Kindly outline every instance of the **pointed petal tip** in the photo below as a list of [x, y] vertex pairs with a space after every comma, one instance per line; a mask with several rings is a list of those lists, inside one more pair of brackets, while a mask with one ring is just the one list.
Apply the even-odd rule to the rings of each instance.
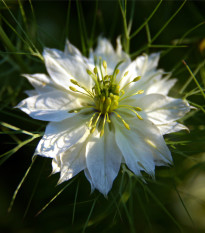
[[29, 74], [24, 74], [24, 73], [19, 76], [24, 77], [28, 78], [27, 77], [31, 75]]
[[170, 167], [174, 165], [173, 159], [171, 155], [171, 151], [170, 154], [171, 157], [165, 161], [162, 162], [164, 162], [164, 166]]
[[20, 108], [19, 105], [21, 103], [18, 104], [12, 108]]
[[184, 125], [181, 125], [184, 127], [180, 130], [184, 130], [189, 133], [190, 133], [190, 132], [189, 128]]
[[48, 54], [49, 54], [50, 51], [51, 53], [51, 49], [46, 47], [44, 48], [42, 53], [43, 57]]
[[57, 183], [56, 185], [60, 185], [63, 181], [60, 179], [62, 178], [60, 178]]
[[96, 188], [107, 200], [108, 198], [108, 194], [110, 191], [112, 187], [105, 187], [101, 186], [101, 188], [98, 184], [98, 187], [94, 186], [94, 184], [92, 184], [91, 187], [91, 195], [93, 193]]
[[104, 194], [104, 198], [108, 200], [108, 195], [106, 194]]
[[197, 110], [198, 108], [191, 105], [189, 105], [190, 107], [190, 109]]
[[57, 171], [56, 173], [53, 169], [50, 174], [49, 173], [48, 178], [57, 173]]
[[92, 195], [94, 193], [95, 189], [95, 187], [91, 185], [90, 195]]
[[110, 192], [110, 188], [108, 191], [107, 189], [105, 190], [106, 189], [97, 188], [100, 193], [104, 196], [104, 198], [108, 199], [108, 193]]
[[66, 181], [70, 180], [69, 179], [65, 179], [65, 177], [64, 176], [60, 174], [60, 177], [56, 185], [59, 185]]

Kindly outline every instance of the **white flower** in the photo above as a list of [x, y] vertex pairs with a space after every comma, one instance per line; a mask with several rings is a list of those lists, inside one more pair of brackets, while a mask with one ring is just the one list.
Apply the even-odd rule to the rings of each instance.
[[172, 98], [166, 95], [175, 83], [175, 79], [169, 80], [170, 73], [163, 79], [164, 71], [157, 68], [160, 53], [139, 56], [132, 62], [126, 53], [122, 51], [120, 40], [117, 40], [117, 47], [116, 52], [108, 40], [100, 38], [96, 50], [90, 52], [89, 58], [84, 57], [79, 50], [67, 41], [64, 52], [54, 49], [45, 49], [43, 54], [47, 70], [49, 75], [42, 74], [24, 75], [36, 90], [27, 91], [29, 97], [21, 102], [17, 107], [31, 116], [32, 118], [50, 122], [47, 126], [45, 133], [38, 145], [35, 154], [52, 158], [53, 173], [60, 172], [60, 182], [67, 181], [83, 170], [93, 189], [97, 189], [106, 196], [110, 190], [122, 163], [126, 164], [129, 169], [139, 177], [142, 170], [153, 176], [155, 172], [155, 166], [172, 164], [171, 154], [164, 140], [163, 135], [187, 128], [175, 121], [185, 115], [190, 109], [189, 105], [185, 100]]

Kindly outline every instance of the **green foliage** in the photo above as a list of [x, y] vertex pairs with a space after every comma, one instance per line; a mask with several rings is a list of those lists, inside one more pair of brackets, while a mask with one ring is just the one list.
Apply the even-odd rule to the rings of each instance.
[[[1, 174], [0, 185], [0, 231], [15, 233], [25, 232], [30, 233], [36, 232], [44, 233], [89, 232], [116, 232], [171, 233], [175, 232], [200, 233], [205, 231], [204, 219], [205, 215], [205, 119], [205, 22], [204, 15], [205, 5], [203, 1], [136, 1], [132, 0], [100, 1], [74, 1], [0, 0], [0, 70], [0, 114], [1, 139], [2, 143], [0, 155]], [[33, 153], [38, 142], [44, 131], [46, 123], [34, 120], [25, 114], [14, 108], [25, 96], [24, 91], [32, 88], [21, 74], [46, 72], [41, 53], [44, 47], [63, 49], [66, 37], [87, 56], [90, 48], [95, 47], [99, 35], [107, 37], [114, 43], [118, 35], [122, 36], [124, 50], [130, 54], [132, 58], [144, 52], [149, 53], [161, 50], [160, 67], [173, 72], [173, 77], [177, 78], [178, 82], [171, 92], [171, 96], [185, 98], [195, 108], [180, 121], [190, 128], [190, 133], [184, 131], [166, 136], [166, 141], [173, 155], [174, 163], [173, 167], [157, 167], [155, 179], [144, 174], [144, 181], [139, 179], [123, 166], [107, 199], [96, 191], [90, 195], [90, 185], [82, 173], [70, 181], [57, 186], [58, 174], [50, 176], [51, 169], [50, 160], [39, 157], [33, 157]]]

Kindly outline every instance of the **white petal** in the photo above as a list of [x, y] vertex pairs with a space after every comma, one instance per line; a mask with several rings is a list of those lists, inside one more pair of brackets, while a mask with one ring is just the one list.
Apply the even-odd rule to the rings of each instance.
[[[132, 81], [133, 81], [133, 79], [137, 77], [138, 76], [139, 76], [137, 71], [136, 68], [136, 61], [133, 61], [124, 68], [117, 77], [117, 83], [118, 81], [120, 86], [123, 90], [124, 88], [124, 86]], [[129, 90], [131, 85], [129, 85], [125, 91], [131, 91]], [[125, 73], [127, 73], [126, 77], [125, 75], [124, 77]]]
[[86, 135], [87, 135], [88, 131], [86, 124], [87, 119], [85, 118], [80, 117], [80, 115], [78, 115], [60, 122], [52, 122], [47, 125], [45, 133], [43, 137], [40, 141], [36, 149], [35, 154], [41, 155], [42, 156], [56, 158], [61, 154], [66, 151], [72, 146], [79, 142], [80, 139]]
[[[130, 63], [130, 59], [128, 55], [120, 50], [120, 43], [119, 38], [117, 44], [118, 44], [117, 51], [115, 51], [111, 43], [107, 39], [100, 37], [99, 36], [97, 47], [94, 52], [90, 52], [89, 58], [91, 59], [89, 60], [94, 60], [95, 55], [97, 58], [102, 57], [102, 60], [105, 60], [107, 63], [108, 74], [112, 74], [112, 73], [118, 62], [119, 62], [123, 60], [125, 61], [119, 66], [120, 71], [121, 70], [125, 69], [123, 67], [128, 65]], [[120, 77], [120, 74], [119, 75]]]
[[26, 90], [25, 93], [26, 94], [30, 97], [37, 95], [38, 95], [38, 92], [34, 90]]
[[47, 70], [52, 80], [58, 85], [68, 90], [70, 86], [74, 86], [73, 85], [70, 81], [70, 79], [73, 79], [77, 81], [82, 85], [88, 89], [90, 90], [92, 85], [92, 78], [87, 74], [86, 70], [90, 68], [88, 64], [86, 62], [82, 61], [82, 57], [80, 56], [65, 55], [63, 52], [57, 50], [49, 49], [45, 49], [43, 53]]
[[[159, 58], [159, 53], [154, 53], [156, 54], [152, 54], [149, 56], [145, 54], [142, 56], [138, 57], [128, 66], [125, 69], [122, 73], [122, 75], [127, 71], [128, 71], [128, 75], [122, 78], [121, 82], [120, 83], [121, 88], [123, 88], [126, 94], [124, 95], [130, 95], [140, 89], [143, 89], [146, 94], [146, 90], [150, 88], [150, 86], [155, 85], [155, 83], [158, 83], [164, 73], [163, 70], [157, 69], [159, 70], [156, 70]], [[141, 78], [140, 80], [136, 82], [132, 82], [134, 78], [138, 77], [139, 75]]]
[[133, 171], [136, 175], [140, 176], [140, 171], [143, 170], [149, 174], [153, 176], [154, 175], [155, 165], [156, 163], [159, 164], [158, 161], [165, 165], [171, 163], [172, 159], [171, 154], [169, 150], [164, 141], [164, 140], [156, 126], [154, 126], [151, 122], [143, 120], [129, 119], [130, 130], [128, 130], [124, 127], [122, 123], [115, 119], [115, 125], [117, 125], [116, 136], [116, 142], [122, 153], [126, 163], [129, 169]]
[[83, 57], [80, 51], [73, 45], [68, 41], [70, 40], [66, 40], [66, 42], [64, 52], [65, 55], [71, 55], [76, 56], [74, 55], [81, 57], [82, 57], [82, 61], [83, 59]]
[[151, 87], [150, 86], [154, 85], [159, 82], [162, 78], [163, 74], [165, 74], [163, 70], [159, 69], [157, 70], [153, 70], [141, 76], [141, 80], [140, 80], [137, 82], [132, 85], [134, 86], [134, 84], [135, 84], [135, 88], [138, 89], [143, 89], [147, 94], [147, 90]]
[[33, 75], [27, 74], [22, 75], [28, 79], [28, 80], [32, 85], [35, 89], [38, 94], [39, 94], [55, 90], [55, 89], [59, 87], [55, 85], [47, 75], [43, 74], [31, 74]]
[[[178, 80], [174, 79], [169, 80], [171, 74], [170, 73], [166, 73], [161, 69], [157, 69], [158, 61], [159, 61], [160, 53], [154, 53], [149, 56], [145, 54], [145, 55], [139, 57], [134, 61], [136, 65], [135, 64], [135, 69], [136, 70], [132, 69], [132, 73], [135, 73], [136, 76], [140, 76], [141, 78], [138, 82], [132, 83], [124, 90], [127, 92], [127, 96], [131, 94], [137, 92], [135, 91], [140, 89], [144, 90], [144, 93], [147, 94], [155, 93], [167, 95], [169, 91], [177, 81]], [[161, 77], [165, 74], [167, 74], [166, 75], [165, 79]], [[128, 79], [129, 82], [133, 80], [130, 79], [130, 80]]]
[[122, 50], [121, 38], [122, 37], [118, 36], [116, 42], [117, 44], [116, 49], [116, 53], [118, 57], [125, 60], [130, 63], [131, 61], [131, 60], [128, 54], [126, 53]]
[[85, 136], [76, 144], [71, 147], [65, 152], [61, 154], [61, 173], [60, 178], [58, 183], [61, 183], [72, 178], [84, 169], [86, 168], [85, 153], [86, 149], [86, 145], [88, 136], [87, 135], [83, 135]]
[[[125, 162], [129, 169], [133, 171], [137, 176], [141, 176], [140, 170], [144, 170], [148, 173], [153, 175], [154, 173], [155, 166], [154, 162], [154, 158], [152, 157], [152, 153], [140, 139], [140, 135], [136, 134], [133, 130], [129, 132], [125, 130], [128, 130], [126, 129], [121, 129], [123, 130], [119, 130], [116, 134], [116, 140], [117, 144], [121, 151], [123, 155]], [[124, 126], [120, 125], [117, 127], [122, 127]]]
[[[58, 172], [60, 172], [61, 168], [61, 165], [60, 156], [57, 156], [53, 158], [52, 161], [52, 174], [54, 174]], [[49, 155], [48, 157], [50, 157]]]
[[183, 130], [187, 130], [189, 133], [189, 129], [185, 126], [176, 122], [172, 122], [168, 124], [158, 125], [157, 126], [160, 131], [163, 135], [166, 134], [167, 134], [180, 131]]
[[172, 162], [172, 158], [171, 153], [165, 142], [163, 137], [159, 130], [151, 121], [147, 120], [139, 120], [136, 125], [136, 119], [132, 118], [129, 122], [131, 128], [135, 128], [136, 132], [141, 136], [141, 139], [146, 142], [146, 145], [148, 145], [150, 150], [152, 150], [154, 158], [154, 161], [160, 160], [164, 165], [171, 164]]
[[136, 106], [140, 107], [143, 109], [142, 116], [149, 119], [150, 120], [155, 124], [159, 125], [160, 124], [165, 124], [174, 121], [183, 117], [186, 113], [190, 111], [190, 107], [187, 101], [181, 99], [177, 99], [166, 96], [159, 94], [149, 94], [151, 95], [147, 95], [140, 97], [142, 98], [136, 98]]
[[146, 94], [150, 94], [155, 93], [160, 94], [167, 95], [172, 87], [173, 87], [177, 80], [178, 79], [170, 79], [169, 81], [169, 77], [165, 77], [167, 78], [163, 78], [160, 80], [152, 81], [154, 82], [150, 83], [149, 87], [145, 90]]
[[160, 53], [154, 53], [150, 55], [149, 56], [145, 54], [141, 56], [137, 57], [136, 62], [136, 68], [138, 71], [140, 76], [142, 76], [147, 73], [151, 71], [152, 70], [156, 70], [159, 60], [160, 56]]
[[84, 169], [84, 173], [86, 177], [90, 183], [91, 187], [91, 192], [92, 194], [95, 189], [95, 187], [92, 181], [92, 178], [90, 174], [88, 169], [86, 169], [88, 168]]
[[100, 138], [100, 137], [99, 133], [94, 133], [96, 134], [92, 136], [87, 144], [86, 149], [86, 162], [88, 170], [92, 179], [93, 184], [96, 189], [97, 189], [106, 196], [110, 190], [112, 186], [113, 182], [117, 175], [120, 168], [121, 160], [121, 154], [117, 146], [115, 140], [114, 133], [113, 131], [109, 131], [107, 124], [106, 123], [104, 135]]
[[108, 64], [109, 65], [110, 65], [109, 60], [111, 60], [110, 57], [115, 58], [113, 61], [110, 62], [114, 63], [112, 62], [116, 63], [116, 57], [117, 57], [115, 53], [114, 49], [112, 45], [109, 41], [110, 40], [104, 39], [106, 38], [99, 37], [98, 39], [98, 43], [96, 48], [94, 52], [90, 54], [90, 58], [94, 60], [94, 56], [99, 56], [97, 57], [101, 56], [103, 60], [106, 60]]
[[81, 106], [81, 104], [80, 100], [76, 99], [75, 95], [74, 95], [61, 91], [56, 90], [52, 92], [47, 92], [44, 94], [29, 97], [29, 98], [25, 99], [19, 103], [16, 107], [21, 109], [23, 111], [31, 116], [32, 118], [40, 120], [49, 121], [60, 121], [70, 117], [74, 115], [75, 114], [68, 113], [69, 110], [75, 109]]

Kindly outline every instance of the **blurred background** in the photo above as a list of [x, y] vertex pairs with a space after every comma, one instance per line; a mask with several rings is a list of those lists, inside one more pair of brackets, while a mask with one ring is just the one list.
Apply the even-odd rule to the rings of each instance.
[[[120, 1], [80, 1], [18, 0], [14, 1], [6, 0], [0, 0], [0, 125], [1, 129], [0, 176], [0, 233], [29, 233], [108, 232], [174, 233], [172, 232], [205, 233], [205, 101], [203, 93], [205, 84], [205, 1]], [[172, 71], [174, 77], [179, 80], [169, 95], [175, 97], [186, 98], [195, 108], [180, 121], [190, 128], [190, 133], [183, 131], [165, 136], [166, 141], [172, 153], [174, 161], [174, 167], [157, 167], [155, 181], [145, 174], [145, 184], [123, 166], [107, 199], [96, 191], [90, 194], [90, 185], [82, 172], [70, 181], [57, 186], [59, 174], [51, 175], [51, 160], [37, 157], [31, 168], [33, 152], [40, 138], [34, 135], [44, 132], [46, 123], [32, 119], [14, 107], [27, 96], [24, 91], [32, 88], [21, 73], [45, 73], [46, 71], [41, 55], [44, 47], [56, 48], [63, 51], [66, 37], [87, 57], [90, 48], [95, 48], [99, 36], [108, 38], [115, 48], [117, 36], [121, 36], [123, 47], [133, 59], [140, 54], [161, 51], [161, 58], [159, 67], [167, 71]], [[23, 177], [25, 178], [13, 204], [9, 209], [13, 195]], [[197, 81], [192, 77], [182, 60], [186, 60]]]

